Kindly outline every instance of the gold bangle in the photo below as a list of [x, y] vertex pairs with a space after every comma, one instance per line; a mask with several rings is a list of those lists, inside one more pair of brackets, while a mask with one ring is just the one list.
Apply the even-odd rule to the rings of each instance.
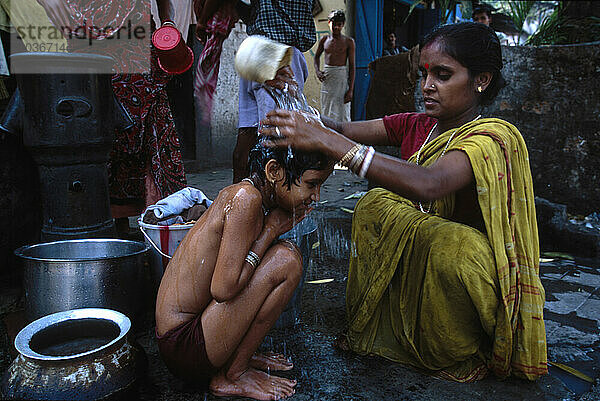
[[361, 147], [361, 145], [360, 144], [356, 144], [340, 159], [339, 164], [344, 165], [342, 166], [348, 167], [348, 164], [350, 161], [356, 154]]
[[360, 150], [357, 153], [350, 163], [348, 167], [353, 173], [358, 174], [359, 167], [360, 167], [365, 157], [368, 150], [368, 146], [362, 145]]

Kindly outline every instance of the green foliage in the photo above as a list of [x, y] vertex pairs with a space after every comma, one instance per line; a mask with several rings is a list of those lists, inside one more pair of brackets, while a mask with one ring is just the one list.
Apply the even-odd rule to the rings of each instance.
[[468, 0], [462, 0], [464, 1], [460, 1], [460, 5], [459, 5], [463, 19], [472, 19], [473, 5], [472, 1]]
[[452, 13], [456, 8], [457, 4], [461, 1], [449, 0], [437, 0], [436, 5], [440, 10], [441, 24], [446, 24]]
[[507, 1], [510, 12], [509, 14], [518, 30], [521, 32], [523, 31], [523, 26], [525, 22], [531, 14], [533, 8], [536, 2], [534, 1]]
[[541, 45], [556, 45], [582, 43], [591, 42], [600, 40], [600, 18], [590, 16], [582, 18], [569, 18], [565, 11], [566, 7], [565, 2], [560, 2], [551, 15], [544, 19], [536, 32], [527, 39], [526, 45], [540, 46]]
[[[459, 3], [463, 3], [465, 1], [449, 0], [435, 0], [435, 5], [436, 9], [440, 10], [441, 24], [444, 24], [448, 22], [448, 20]], [[406, 23], [408, 19], [416, 7], [420, 5], [427, 6], [426, 2], [422, 0], [414, 0], [411, 5], [407, 16], [403, 22]]]

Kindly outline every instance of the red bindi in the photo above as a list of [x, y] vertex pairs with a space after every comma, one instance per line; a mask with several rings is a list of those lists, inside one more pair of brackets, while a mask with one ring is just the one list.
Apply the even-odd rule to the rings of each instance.
[[426, 62], [424, 66], [427, 71], [429, 68], [429, 64], [427, 63]]

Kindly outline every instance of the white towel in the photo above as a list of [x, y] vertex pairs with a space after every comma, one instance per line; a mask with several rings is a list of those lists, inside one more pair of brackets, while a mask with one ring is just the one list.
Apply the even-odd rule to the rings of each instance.
[[[192, 187], [187, 187], [170, 195], [165, 198], [160, 200], [155, 204], [148, 207], [146, 209], [142, 215], [142, 219], [147, 212], [152, 211], [157, 218], [161, 220], [158, 224], [161, 225], [170, 225], [178, 223], [184, 223], [183, 218], [179, 214], [195, 205], [204, 205], [207, 209], [212, 203], [212, 201], [206, 197], [204, 193], [200, 190]], [[171, 216], [175, 217], [168, 219]]]

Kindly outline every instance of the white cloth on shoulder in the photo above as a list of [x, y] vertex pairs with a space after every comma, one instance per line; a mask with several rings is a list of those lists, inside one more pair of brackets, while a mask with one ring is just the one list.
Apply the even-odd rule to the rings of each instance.
[[[196, 205], [203, 205], [207, 208], [213, 203], [201, 190], [191, 187], [187, 187], [160, 200], [153, 205], [147, 207], [142, 216], [142, 219], [151, 210], [157, 218], [161, 220], [158, 224], [161, 225], [170, 225], [178, 223], [184, 223], [183, 219], [180, 215], [184, 211]], [[170, 216], [174, 216], [173, 218], [167, 219]]]

